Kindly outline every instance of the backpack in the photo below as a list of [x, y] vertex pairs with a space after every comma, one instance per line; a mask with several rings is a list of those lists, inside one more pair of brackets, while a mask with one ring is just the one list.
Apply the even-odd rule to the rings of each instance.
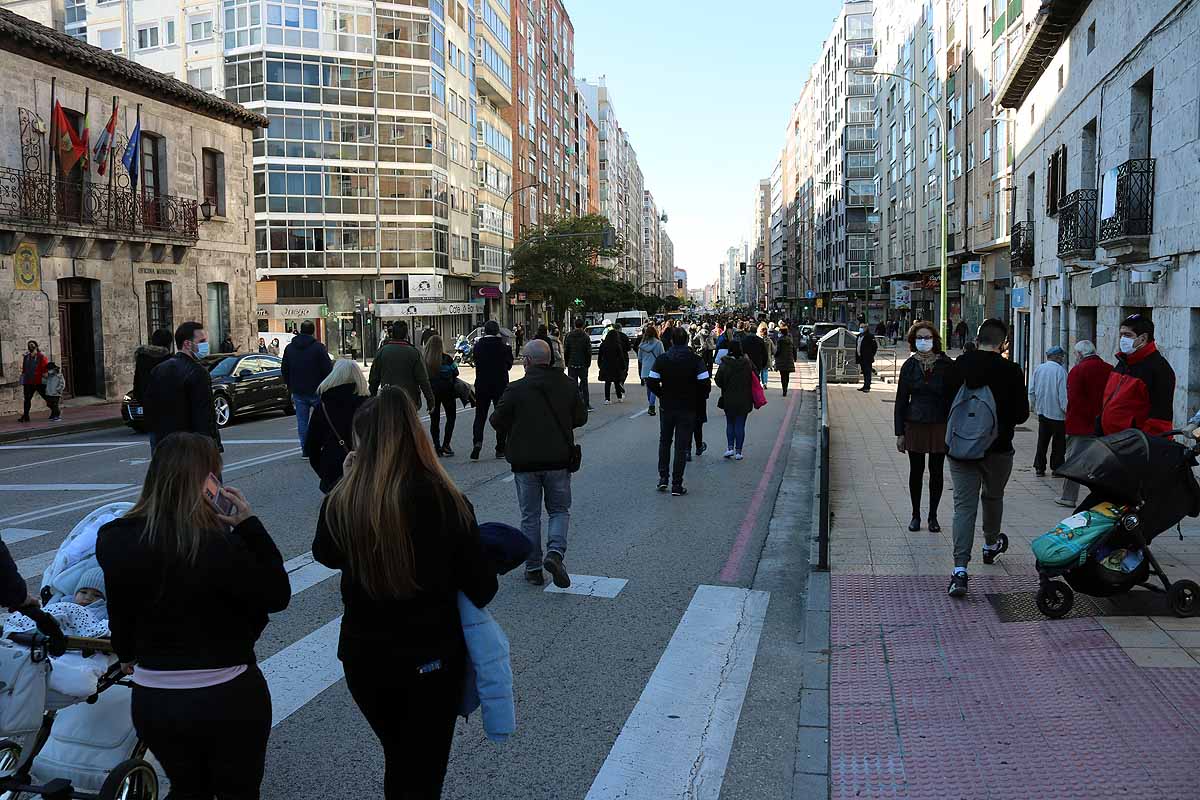
[[960, 389], [952, 404], [947, 423], [946, 442], [948, 455], [954, 460], [982, 460], [998, 435], [998, 413], [994, 397], [989, 387], [970, 388], [964, 384]]

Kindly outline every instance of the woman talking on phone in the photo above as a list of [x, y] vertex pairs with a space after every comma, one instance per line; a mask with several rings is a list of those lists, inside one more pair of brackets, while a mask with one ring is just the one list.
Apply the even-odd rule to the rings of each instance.
[[385, 758], [384, 792], [387, 800], [426, 800], [440, 797], [463, 690], [466, 648], [456, 599], [460, 590], [480, 609], [492, 600], [498, 587], [495, 569], [484, 556], [473, 508], [443, 469], [413, 404], [402, 389], [386, 386], [356, 413], [353, 428], [353, 452], [341, 481], [330, 491], [321, 509], [312, 550], [315, 560], [341, 572], [341, 591], [345, 608], [338, 651], [350, 693], [383, 746]]
[[240, 491], [220, 485], [221, 460], [214, 441], [207, 436], [180, 432], [165, 437], [154, 451], [140, 498], [127, 513], [99, 530], [96, 555], [105, 577], [113, 648], [133, 681], [132, 716], [137, 733], [158, 759], [171, 783], [172, 797], [258, 799], [271, 723], [271, 701], [267, 683], [258, 668], [254, 647], [272, 612], [282, 611], [290, 603], [290, 585], [280, 552]]

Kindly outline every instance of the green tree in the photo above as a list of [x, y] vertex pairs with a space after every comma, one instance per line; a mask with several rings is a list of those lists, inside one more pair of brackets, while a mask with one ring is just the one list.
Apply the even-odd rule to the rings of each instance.
[[514, 283], [520, 285], [521, 291], [541, 293], [549, 299], [557, 310], [570, 307], [576, 298], [581, 298], [590, 309], [602, 294], [614, 292], [611, 271], [601, 264], [600, 258], [620, 256], [624, 251], [624, 242], [618, 238], [606, 248], [603, 239], [608, 220], [598, 214], [579, 218], [569, 217], [551, 219], [526, 233], [513, 251], [511, 257], [511, 272]]

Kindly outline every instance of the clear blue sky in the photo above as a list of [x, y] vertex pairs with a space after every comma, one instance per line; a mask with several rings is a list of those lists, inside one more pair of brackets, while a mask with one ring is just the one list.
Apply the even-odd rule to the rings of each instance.
[[790, 109], [842, 3], [838, 0], [743, 0], [738, 4], [711, 0], [565, 0], [575, 28], [575, 70], [580, 78], [606, 77], [620, 124], [629, 133], [650, 191], [670, 219], [666, 227], [674, 243], [677, 266], [688, 270], [690, 289], [713, 280], [727, 247], [751, 236], [757, 180], [769, 177], [783, 143]]

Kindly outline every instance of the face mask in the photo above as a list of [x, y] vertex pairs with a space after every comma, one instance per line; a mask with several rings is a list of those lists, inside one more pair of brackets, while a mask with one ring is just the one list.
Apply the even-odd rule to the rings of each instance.
[[208, 356], [210, 351], [210, 347], [209, 342], [205, 341], [196, 345], [195, 353], [198, 358], [202, 358]]
[[1127, 355], [1133, 353], [1135, 349], [1134, 343], [1135, 341], [1135, 337], [1122, 336], [1119, 341], [1120, 352]]
[[917, 339], [915, 343], [918, 351], [922, 353], [927, 353], [932, 351], [933, 347], [933, 341], [928, 339]]

